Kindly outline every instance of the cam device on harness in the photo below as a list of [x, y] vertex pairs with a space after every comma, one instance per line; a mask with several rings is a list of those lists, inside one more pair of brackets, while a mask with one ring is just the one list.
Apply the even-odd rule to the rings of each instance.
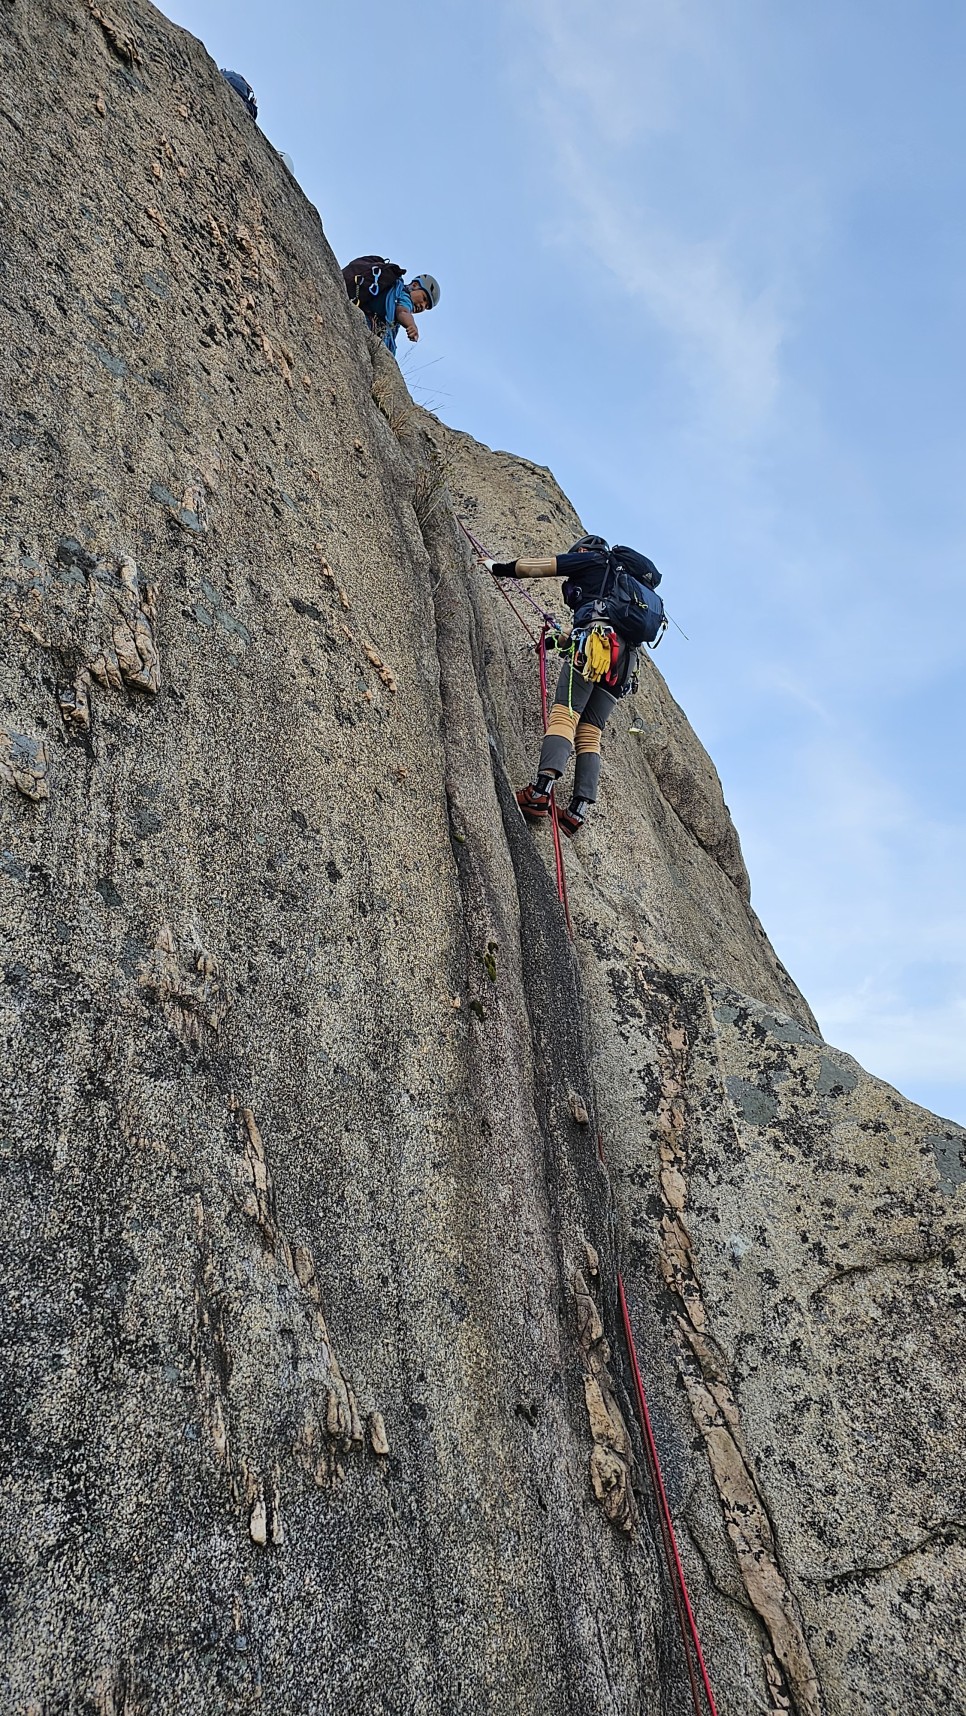
[[563, 599], [574, 610], [574, 632], [600, 625], [611, 627], [633, 650], [646, 644], [655, 648], [667, 624], [663, 603], [655, 591], [662, 575], [648, 557], [631, 548], [616, 545], [608, 551], [605, 563], [592, 566], [578, 578], [570, 576], [562, 587]]
[[405, 269], [387, 258], [374, 255], [357, 258], [345, 265], [342, 272], [349, 299], [358, 306], [371, 321], [385, 321], [386, 302], [391, 289], [404, 277]]

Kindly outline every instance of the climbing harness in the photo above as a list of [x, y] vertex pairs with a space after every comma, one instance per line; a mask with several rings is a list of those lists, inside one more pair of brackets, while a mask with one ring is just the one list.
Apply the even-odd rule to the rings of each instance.
[[[678, 1546], [645, 1391], [622, 1275], [618, 1270], [616, 1280], [623, 1331], [634, 1387], [634, 1403], [646, 1454], [649, 1476], [656, 1504], [667, 1570], [680, 1632], [695, 1716], [718, 1716]], [[538, 640], [495, 576], [493, 580], [534, 642], [539, 654], [542, 713], [545, 730], [548, 724], [547, 637], [553, 628], [561, 629], [553, 616], [542, 611], [525, 590], [521, 591], [541, 618], [542, 629]], [[563, 907], [570, 940], [574, 940], [560, 840], [559, 819], [562, 814], [556, 806], [552, 785], [549, 796], [554, 842], [558, 896]], [[484, 565], [491, 558], [460, 518], [456, 520]], [[582, 642], [572, 640], [570, 648], [571, 681], [579, 647], [586, 663], [586, 633]], [[601, 1134], [597, 1136], [597, 1149], [601, 1163], [606, 1166]], [[586, 666], [577, 669], [589, 677]]]

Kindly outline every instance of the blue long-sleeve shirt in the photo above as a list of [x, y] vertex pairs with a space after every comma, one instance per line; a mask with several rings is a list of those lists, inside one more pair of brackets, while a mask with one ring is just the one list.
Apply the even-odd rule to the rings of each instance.
[[384, 314], [386, 326], [382, 336], [383, 342], [391, 352], [395, 355], [397, 338], [396, 309], [401, 308], [413, 313], [413, 302], [407, 285], [400, 279], [391, 289], [386, 299]]

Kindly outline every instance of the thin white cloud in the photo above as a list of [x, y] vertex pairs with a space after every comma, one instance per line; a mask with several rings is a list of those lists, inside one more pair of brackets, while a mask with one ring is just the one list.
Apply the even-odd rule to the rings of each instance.
[[777, 696], [815, 716], [827, 728], [835, 727], [837, 717], [836, 712], [829, 700], [820, 700], [817, 696], [814, 676], [793, 675], [791, 663], [785, 661], [779, 666], [764, 661], [756, 670], [754, 681], [762, 694], [773, 698]]
[[754, 897], [777, 947], [808, 996], [827, 1040], [844, 1045], [868, 1070], [898, 1086], [937, 1083], [966, 1095], [966, 904], [961, 903], [960, 879], [966, 866], [966, 833], [960, 825], [924, 817], [909, 795], [840, 734], [818, 737], [788, 754], [788, 773], [799, 792], [774, 795], [765, 827], [752, 804], [740, 818], [744, 845], [755, 879]]
[[676, 70], [682, 60], [705, 59], [713, 48], [717, 25], [707, 8], [685, 20], [682, 7], [650, 0], [646, 6], [597, 8], [531, 0], [530, 12], [542, 49], [545, 72], [539, 102], [544, 137], [550, 141], [564, 211], [554, 236], [570, 256], [580, 255], [583, 280], [603, 269], [630, 298], [628, 340], [634, 341], [638, 319], [648, 317], [668, 335], [687, 379], [706, 405], [713, 403], [738, 437], [755, 433], [773, 412], [780, 383], [779, 353], [787, 329], [776, 283], [753, 284], [744, 278], [729, 231], [710, 232], [692, 239], [668, 223], [648, 199], [647, 148], [655, 137], [688, 126], [692, 116], [675, 108]]
[[671, 129], [678, 118], [674, 62], [682, 57], [705, 58], [713, 32], [700, 7], [683, 8], [678, 0], [637, 0], [627, 5], [615, 0], [605, 8], [586, 0], [530, 0], [526, 7], [538, 34], [548, 82], [548, 98], [564, 97], [573, 116], [572, 100], [579, 102], [580, 123], [589, 116], [603, 142], [618, 146], [645, 132], [656, 134]]
[[815, 1011], [824, 1035], [831, 1041], [848, 1041], [850, 1051], [868, 1070], [894, 1083], [935, 1081], [945, 1085], [961, 1086], [966, 1076], [966, 993], [935, 1007], [905, 1007], [895, 990], [881, 990], [869, 980], [853, 989], [816, 997]]

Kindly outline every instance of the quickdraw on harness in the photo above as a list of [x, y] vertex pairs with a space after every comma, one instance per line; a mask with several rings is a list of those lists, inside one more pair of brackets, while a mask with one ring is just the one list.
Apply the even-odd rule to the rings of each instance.
[[[676, 1538], [646, 1396], [622, 1275], [617, 1271], [617, 1288], [624, 1337], [633, 1381], [634, 1403], [646, 1454], [648, 1471], [657, 1509], [662, 1544], [679, 1628], [695, 1716], [718, 1716]], [[562, 630], [554, 616], [543, 611], [525, 589], [519, 591], [542, 622], [539, 639], [494, 575], [494, 583], [538, 650], [544, 728], [548, 722], [547, 638]], [[612, 671], [617, 659], [606, 639], [609, 628], [596, 626], [573, 637], [568, 648], [572, 673], [576, 670], [591, 678], [587, 665], [587, 640], [600, 639], [591, 645], [591, 660]], [[550, 793], [558, 895], [563, 907], [570, 939], [574, 940], [553, 788]], [[457, 522], [483, 564], [492, 558], [459, 517]], [[605, 1163], [602, 1137], [598, 1135], [597, 1146], [601, 1163]]]

